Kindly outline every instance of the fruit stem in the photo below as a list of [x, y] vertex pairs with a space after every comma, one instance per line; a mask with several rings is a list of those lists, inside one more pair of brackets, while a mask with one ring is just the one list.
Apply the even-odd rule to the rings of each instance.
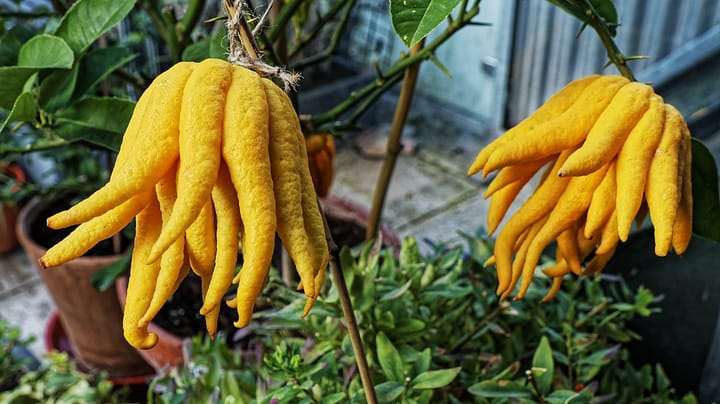
[[[321, 210], [324, 227], [329, 250], [329, 262], [331, 274], [334, 282], [337, 288], [339, 298], [354, 353], [354, 355], [367, 401], [368, 404], [377, 404], [377, 399], [376, 394], [366, 357], [364, 348], [358, 325], [355, 316], [346, 282], [342, 270], [339, 265], [338, 248], [333, 239], [325, 213]], [[321, 206], [320, 200], [317, 206]]]

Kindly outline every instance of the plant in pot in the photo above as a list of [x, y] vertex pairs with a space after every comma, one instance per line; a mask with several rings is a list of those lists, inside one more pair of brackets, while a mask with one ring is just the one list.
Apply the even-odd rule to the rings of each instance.
[[[28, 163], [33, 159], [42, 159], [47, 167], [29, 173], [19, 195], [32, 199], [21, 209], [16, 228], [17, 236], [30, 261], [36, 265], [40, 256], [59, 240], [67, 236], [71, 229], [57, 231], [48, 229], [45, 222], [48, 216], [71, 205], [96, 190], [106, 181], [113, 155], [134, 105], [127, 95], [142, 87], [142, 79], [117, 70], [135, 58], [129, 45], [110, 30], [132, 10], [134, 1], [120, 1], [108, 6], [100, 1], [75, 1], [71, 8], [63, 2], [54, 2], [51, 8], [39, 3], [31, 5], [31, 12], [20, 12], [8, 19], [0, 50], [2, 54], [2, 80], [7, 91], [0, 96], [0, 107], [5, 111], [0, 128], [0, 148], [3, 154], [18, 156], [18, 160]], [[123, 265], [119, 260], [128, 249], [130, 239], [127, 232], [121, 232], [61, 268], [38, 271], [56, 306], [60, 321], [48, 324], [62, 327], [62, 334], [68, 337], [74, 359], [83, 371], [105, 370], [115, 382], [124, 383], [149, 374], [152, 370], [122, 337], [122, 313], [114, 290], [97, 290], [92, 279], [99, 270], [112, 264]], [[87, 24], [86, 18], [92, 18], [96, 24]], [[59, 330], [49, 330], [50, 335]]]

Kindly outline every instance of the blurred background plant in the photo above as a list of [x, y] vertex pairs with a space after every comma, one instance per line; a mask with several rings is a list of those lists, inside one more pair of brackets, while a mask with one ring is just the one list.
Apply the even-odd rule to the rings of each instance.
[[[676, 391], [659, 364], [633, 363], [626, 344], [641, 338], [631, 328], [632, 319], [654, 315], [658, 298], [646, 288], [631, 290], [619, 276], [605, 276], [566, 281], [552, 304], [539, 303], [551, 282], [537, 276], [531, 297], [517, 302], [498, 302], [493, 290], [496, 284], [495, 272], [481, 266], [491, 253], [491, 242], [483, 235], [465, 235], [466, 247], [435, 245], [431, 254], [421, 256], [414, 238], [405, 238], [397, 259], [392, 251], [370, 243], [354, 250], [344, 249], [340, 255], [363, 338], [368, 342], [366, 352], [379, 402], [425, 403], [438, 402], [469, 402], [496, 403], [512, 401], [557, 403], [579, 402], [696, 402], [692, 393]], [[187, 348], [186, 363], [153, 380], [148, 395], [148, 402], [223, 402], [226, 397], [268, 403], [307, 402], [365, 402], [363, 392], [342, 316], [336, 288], [327, 283], [326, 299], [320, 300], [306, 320], [299, 317], [304, 302], [273, 273], [261, 300], [274, 307], [257, 313], [249, 327], [211, 341], [199, 333]]]
[[19, 384], [14, 389], [4, 392], [0, 392], [0, 402], [9, 403], [123, 403], [128, 392], [123, 389], [115, 389], [104, 373], [93, 375], [79, 372], [66, 353], [56, 352], [49, 352], [38, 369], [26, 372], [20, 379]]

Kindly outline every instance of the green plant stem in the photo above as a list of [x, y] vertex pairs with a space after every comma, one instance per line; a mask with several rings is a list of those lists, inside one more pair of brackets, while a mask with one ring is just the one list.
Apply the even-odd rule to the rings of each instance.
[[354, 92], [347, 98], [329, 110], [312, 118], [312, 127], [319, 127], [324, 124], [338, 119], [338, 117], [359, 103], [378, 88], [383, 86], [385, 80], [389, 79], [396, 75], [402, 75], [405, 69], [421, 60], [431, 58], [434, 51], [460, 29], [464, 26], [469, 24], [472, 18], [478, 14], [479, 10], [479, 5], [477, 0], [476, 0], [470, 8], [462, 13], [462, 18], [458, 18], [439, 35], [419, 52], [412, 56], [408, 55], [402, 57], [398, 60], [377, 79], [360, 89]]
[[168, 31], [161, 13], [156, 0], [141, 0], [141, 5], [150, 18], [153, 24], [165, 41], [168, 42]]
[[[329, 250], [329, 262], [331, 275], [338, 291], [338, 295], [353, 349], [356, 362], [365, 394], [366, 400], [368, 404], [377, 404], [377, 399], [372, 379], [366, 357], [364, 347], [357, 322], [353, 310], [352, 303], [343, 272], [339, 265], [338, 248], [333, 239], [326, 216], [321, 210], [325, 232]], [[317, 205], [321, 206], [319, 200]]]
[[206, 0], [190, 0], [189, 4], [184, 16], [176, 26], [176, 34], [178, 38], [179, 51], [180, 55], [190, 42], [191, 38], [191, 34], [198, 22], [206, 5]]
[[[421, 60], [417, 60], [419, 61], [405, 70], [403, 81], [389, 135], [387, 140], [386, 151], [378, 181], [373, 193], [373, 197], [368, 224], [365, 236], [366, 241], [375, 238], [380, 223], [381, 215], [396, 162], [399, 155], [402, 149], [401, 139], [403, 131], [411, 105], [418, 77]], [[424, 38], [412, 47], [409, 54], [411, 57], [421, 51], [424, 45]]]
[[532, 370], [527, 370], [526, 373], [527, 378], [529, 381], [533, 389], [536, 394], [538, 401], [539, 404], [545, 404], [546, 402], [543, 396], [536, 379], [535, 378], [532, 372]]
[[0, 13], [0, 18], [11, 18], [28, 19], [32, 19], [50, 17], [57, 15], [57, 13], [50, 11], [28, 12], [17, 11], [15, 12], [4, 12]]
[[610, 62], [614, 64], [620, 73], [622, 75], [632, 81], [635, 81], [632, 71], [627, 64], [627, 59], [619, 49], [613, 38], [608, 26], [600, 15], [597, 10], [589, 0], [548, 0], [548, 1], [580, 19], [595, 30], [607, 52]]
[[304, 0], [293, 0], [283, 5], [278, 13], [277, 17], [278, 18], [274, 20], [273, 25], [268, 31], [267, 36], [270, 42], [268, 43], [272, 43], [279, 38], [278, 37], [285, 28], [287, 24], [300, 6]]
[[325, 15], [322, 16], [315, 25], [311, 28], [307, 34], [302, 36], [295, 45], [292, 50], [290, 50], [288, 57], [292, 58], [298, 54], [303, 49], [318, 35], [327, 24], [331, 22], [340, 11], [344, 8], [346, 4], [353, 2], [353, 0], [338, 0]]
[[172, 62], [175, 63], [179, 62], [181, 57], [180, 51], [180, 47], [177, 34], [175, 27], [177, 23], [176, 18], [172, 9], [165, 7], [161, 13], [165, 27], [166, 37], [165, 39], [168, 46]]
[[[318, 54], [310, 56], [295, 63], [293, 67], [298, 70], [302, 70], [308, 67], [321, 62], [332, 56], [336, 51], [341, 38], [347, 26], [351, 12], [357, 0], [349, 0], [349, 3], [346, 8], [332, 35], [331, 39], [326, 49], [322, 52]], [[292, 53], [290, 57], [295, 56]]]
[[45, 142], [38, 144], [29, 144], [25, 146], [18, 147], [3, 145], [0, 144], [0, 153], [6, 154], [23, 153], [28, 153], [33, 152], [50, 150], [70, 145], [75, 142], [63, 140], [55, 140], [57, 141]]
[[590, 11], [588, 24], [596, 31], [607, 52], [608, 57], [622, 75], [632, 81], [636, 81], [632, 71], [627, 64], [627, 59], [619, 49], [617, 45], [613, 39], [607, 26], [599, 16], [592, 4], [585, 0], [586, 5]]

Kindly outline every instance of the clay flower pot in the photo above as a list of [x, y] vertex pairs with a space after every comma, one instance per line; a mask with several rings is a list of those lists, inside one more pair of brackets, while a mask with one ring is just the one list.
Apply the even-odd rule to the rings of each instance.
[[98, 291], [90, 283], [95, 272], [120, 258], [120, 255], [100, 256], [83, 256], [57, 267], [42, 270], [37, 262], [47, 249], [45, 243], [54, 238], [49, 235], [55, 231], [45, 228], [45, 218], [54, 211], [59, 210], [58, 201], [42, 201], [36, 198], [21, 209], [16, 229], [19, 241], [29, 258], [35, 265], [57, 308], [60, 321], [72, 347], [78, 364], [89, 370], [99, 369], [107, 371], [109, 377], [129, 377], [149, 374], [152, 370], [130, 345], [124, 340], [122, 330], [122, 311], [116, 294], [113, 289]]
[[[13, 203], [4, 203], [0, 205], [0, 255], [13, 250], [18, 244], [15, 229], [19, 208], [17, 204]], [[20, 182], [25, 181], [25, 175], [22, 169], [18, 166], [10, 164], [0, 164], [0, 174], [9, 176]]]
[[[149, 332], [157, 334], [159, 338], [157, 345], [150, 349], [145, 350], [139, 349], [137, 351], [139, 355], [159, 373], [181, 364], [184, 362], [183, 349], [183, 345], [184, 339], [161, 327], [153, 322], [148, 325]], [[116, 291], [120, 306], [124, 309], [126, 300], [128, 281], [128, 276], [120, 276], [116, 282]]]

